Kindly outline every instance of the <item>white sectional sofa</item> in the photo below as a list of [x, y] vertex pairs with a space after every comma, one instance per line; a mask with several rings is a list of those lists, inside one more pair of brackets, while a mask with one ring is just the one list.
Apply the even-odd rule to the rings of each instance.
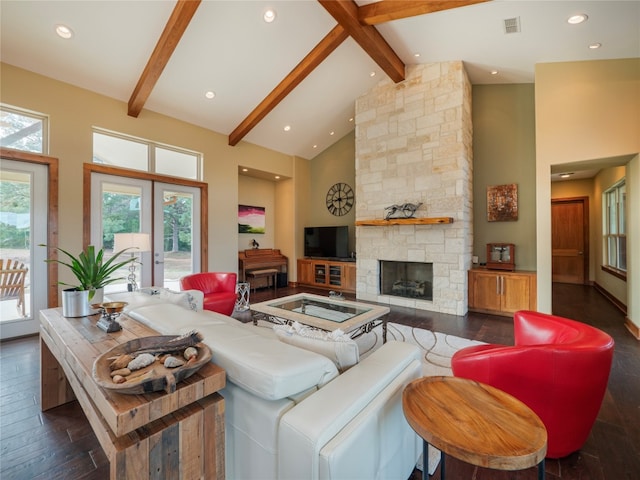
[[422, 374], [418, 348], [405, 343], [391, 341], [340, 375], [335, 363], [326, 356], [279, 341], [272, 329], [253, 326], [214, 312], [201, 310], [200, 292], [192, 291], [172, 294], [159, 289], [108, 295], [108, 299], [127, 301], [126, 314], [165, 335], [180, 334], [196, 329], [213, 352], [213, 361], [227, 372], [227, 386], [221, 393], [225, 399], [226, 478], [240, 480], [263, 479], [289, 479], [293, 480], [322, 479], [349, 480], [353, 479], [408, 480], [421, 452], [421, 441], [407, 423], [402, 412], [402, 392], [405, 385]]

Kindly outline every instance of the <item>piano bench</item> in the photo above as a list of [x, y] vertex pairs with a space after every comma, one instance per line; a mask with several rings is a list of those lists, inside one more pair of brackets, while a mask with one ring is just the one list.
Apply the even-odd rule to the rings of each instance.
[[[275, 291], [277, 291], [277, 275], [279, 271], [276, 269], [264, 269], [260, 270], [246, 271], [246, 276], [250, 283], [254, 280], [259, 278], [263, 278], [267, 277], [267, 286], [269, 289], [272, 285]], [[255, 283], [253, 284], [254, 294], [256, 290]], [[269, 281], [271, 284], [270, 286]]]

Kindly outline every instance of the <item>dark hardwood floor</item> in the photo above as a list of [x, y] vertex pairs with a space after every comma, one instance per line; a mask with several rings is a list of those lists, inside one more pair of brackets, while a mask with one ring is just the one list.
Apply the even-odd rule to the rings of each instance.
[[[109, 472], [107, 460], [79, 405], [75, 402], [44, 412], [40, 412], [39, 389], [39, 342], [37, 336], [3, 342], [0, 346], [0, 474], [1, 480], [18, 479], [106, 479]], [[616, 342], [613, 365], [607, 392], [599, 416], [588, 440], [581, 451], [559, 460], [546, 460], [547, 480], [634, 480], [640, 478], [640, 343], [624, 328], [624, 316], [593, 288], [573, 285], [555, 285], [553, 291], [554, 313], [579, 320], [602, 329], [612, 335]], [[464, 317], [460, 317], [393, 306], [389, 321], [409, 325], [487, 342], [509, 344], [513, 343], [513, 328], [510, 318], [471, 313]], [[537, 478], [536, 468], [518, 472], [503, 472], [475, 467], [451, 458], [447, 458], [447, 478], [451, 480], [524, 480]], [[264, 289], [250, 295], [252, 303], [274, 298], [274, 291]], [[282, 288], [276, 293], [281, 296], [297, 293], [303, 289]], [[239, 320], [248, 321], [247, 313], [238, 315]], [[418, 479], [420, 472], [415, 471], [411, 479]], [[311, 292], [323, 294], [327, 292], [304, 289]], [[440, 478], [438, 468], [433, 478]]]

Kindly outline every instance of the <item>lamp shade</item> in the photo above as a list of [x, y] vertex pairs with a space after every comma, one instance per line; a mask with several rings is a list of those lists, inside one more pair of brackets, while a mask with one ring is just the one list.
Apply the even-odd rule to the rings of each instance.
[[130, 253], [151, 251], [150, 240], [150, 235], [146, 233], [118, 233], [114, 235], [114, 252], [118, 252], [126, 249], [136, 249], [135, 251], [131, 250]]

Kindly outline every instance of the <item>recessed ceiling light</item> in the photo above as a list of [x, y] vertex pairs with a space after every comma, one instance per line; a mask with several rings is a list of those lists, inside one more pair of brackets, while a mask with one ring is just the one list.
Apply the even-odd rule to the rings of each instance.
[[207, 91], [205, 94], [205, 97], [209, 99], [213, 99], [215, 96], [216, 95], [215, 92], [211, 91]]
[[280, 176], [275, 175], [277, 176], [273, 177], [276, 179], [280, 179]]
[[291, 130], [291, 126], [289, 125], [285, 125], [283, 129], [287, 132]]
[[585, 22], [588, 18], [589, 17], [585, 14], [575, 14], [577, 15], [570, 16], [567, 20], [568, 23], [574, 25], [579, 24]]
[[603, 45], [600, 43], [593, 43], [589, 45], [589, 49], [598, 49]]
[[373, 77], [377, 74], [375, 73], [377, 72], [373, 71], [371, 72], [370, 73], [370, 77]]
[[560, 175], [561, 178], [570, 178], [573, 174], [572, 172], [570, 173], [565, 173]]
[[276, 14], [275, 10], [271, 9], [267, 9], [263, 14], [263, 18], [266, 23], [271, 23], [275, 20], [276, 16]]
[[55, 26], [55, 30], [58, 36], [59, 36], [64, 39], [69, 39], [73, 37], [73, 31], [68, 27], [64, 25], [60, 24], [59, 24]]
[[491, 70], [491, 75], [496, 75], [500, 72], [497, 70]]
[[331, 130], [330, 135], [333, 136], [335, 132], [333, 130], [332, 132]]
[[243, 173], [244, 172], [248, 172], [248, 169], [246, 168], [242, 168]]
[[412, 54], [415, 55], [413, 56], [417, 58], [421, 56], [421, 54], [416, 52], [417, 53]]
[[349, 122], [353, 122], [354, 118], [352, 116], [350, 119], [349, 117]]
[[317, 144], [314, 144], [313, 147], [315, 150], [317, 148]]

